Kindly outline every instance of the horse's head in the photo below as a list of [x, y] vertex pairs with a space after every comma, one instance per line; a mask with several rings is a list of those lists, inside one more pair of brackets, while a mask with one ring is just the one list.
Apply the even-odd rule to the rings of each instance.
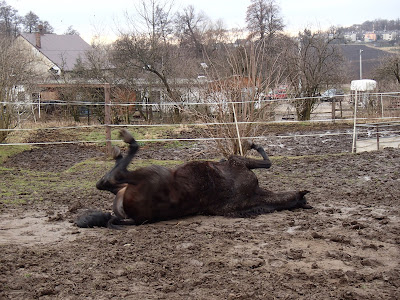
[[302, 191], [298, 192], [299, 194], [299, 198], [297, 203], [297, 207], [299, 208], [308, 209], [312, 209], [313, 207], [307, 203], [307, 199], [306, 199], [305, 195], [311, 191], [305, 190]]

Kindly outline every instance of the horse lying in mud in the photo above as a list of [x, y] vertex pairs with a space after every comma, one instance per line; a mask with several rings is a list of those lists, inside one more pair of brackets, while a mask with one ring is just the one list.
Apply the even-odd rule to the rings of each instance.
[[251, 170], [261, 168], [267, 169], [271, 167], [271, 163], [263, 148], [254, 144], [249, 145], [262, 156], [263, 160], [241, 157], [243, 156], [231, 156], [226, 160], [218, 162], [210, 161], [195, 161], [184, 164], [172, 170], [161, 166], [154, 165], [131, 171], [126, 170], [129, 164], [137, 152], [139, 147], [132, 135], [125, 130], [121, 130], [121, 138], [129, 145], [128, 154], [124, 158], [119, 149], [114, 147], [115, 167], [97, 182], [96, 187], [101, 190], [106, 190], [116, 195], [113, 204], [114, 215], [98, 211], [88, 211], [79, 217], [75, 222], [78, 227], [101, 227], [118, 228], [118, 225], [137, 225], [178, 218], [194, 215], [206, 215], [238, 217], [249, 217], [281, 210], [300, 208], [312, 208], [307, 202], [305, 196], [308, 190], [276, 193], [260, 188], [257, 177]]

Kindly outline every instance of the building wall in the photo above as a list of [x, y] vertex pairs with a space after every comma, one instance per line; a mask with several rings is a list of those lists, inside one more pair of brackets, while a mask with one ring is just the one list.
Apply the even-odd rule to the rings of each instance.
[[365, 33], [364, 37], [364, 41], [376, 41], [377, 39], [376, 33], [372, 32], [367, 32], [369, 33]]
[[55, 67], [54, 63], [45, 56], [37, 49], [31, 44], [22, 37], [18, 36], [16, 39], [16, 43], [17, 43], [24, 49], [33, 54], [34, 61], [33, 62], [34, 66], [33, 68], [34, 72], [36, 72], [38, 76], [38, 81], [42, 81], [48, 77], [52, 77], [54, 78], [50, 72], [50, 68]]
[[388, 33], [384, 33], [382, 36], [383, 40], [390, 41], [395, 40], [397, 36], [396, 32], [392, 32]]

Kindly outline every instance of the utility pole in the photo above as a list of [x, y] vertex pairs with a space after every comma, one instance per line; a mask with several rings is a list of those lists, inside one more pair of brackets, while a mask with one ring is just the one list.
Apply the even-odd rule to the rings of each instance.
[[359, 54], [360, 52], [360, 81], [362, 78], [362, 54], [363, 50], [361, 48]]

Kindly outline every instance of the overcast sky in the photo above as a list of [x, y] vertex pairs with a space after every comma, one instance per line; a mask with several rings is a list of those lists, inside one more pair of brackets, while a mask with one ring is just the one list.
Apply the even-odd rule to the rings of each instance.
[[[73, 26], [87, 42], [90, 42], [93, 35], [112, 35], [117, 33], [119, 28], [123, 28], [126, 23], [125, 13], [134, 14], [135, 6], [142, 0], [112, 0], [108, 1], [96, 0], [6, 0], [7, 4], [17, 9], [22, 17], [31, 10], [42, 20], [48, 21], [54, 28], [56, 34], [63, 34], [69, 26]], [[400, 19], [400, 0], [277, 0], [287, 31], [295, 33], [307, 27], [325, 29], [331, 26], [346, 26], [361, 23], [367, 20], [382, 19]], [[241, 27], [245, 26], [246, 9], [251, 0], [174, 0], [176, 10], [192, 4], [197, 11], [202, 11], [213, 20], [222, 19], [228, 28]]]

